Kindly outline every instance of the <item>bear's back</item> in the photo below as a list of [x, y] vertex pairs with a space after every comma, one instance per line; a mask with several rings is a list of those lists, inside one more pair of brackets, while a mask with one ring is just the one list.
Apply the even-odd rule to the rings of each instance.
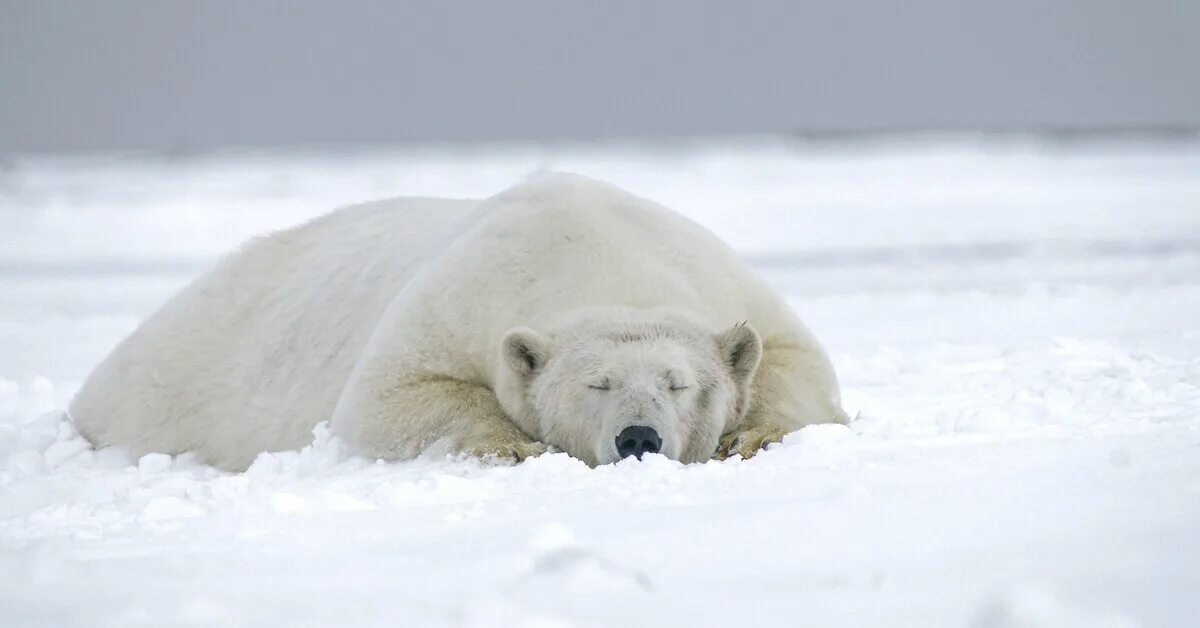
[[251, 240], [233, 252], [167, 302], [115, 348], [88, 379], [70, 404], [70, 414], [82, 433], [98, 445], [120, 444], [136, 453], [195, 451], [219, 453], [206, 459], [225, 468], [244, 467], [258, 451], [297, 448], [309, 442], [313, 425], [330, 417], [340, 390], [387, 303], [440, 247], [444, 247], [479, 202], [466, 200], [399, 198], [346, 207], [287, 230]]

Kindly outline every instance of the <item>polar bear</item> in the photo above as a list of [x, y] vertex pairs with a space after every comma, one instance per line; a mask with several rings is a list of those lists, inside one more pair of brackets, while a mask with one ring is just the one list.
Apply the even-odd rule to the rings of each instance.
[[251, 241], [180, 292], [113, 350], [88, 378], [67, 410], [82, 434], [97, 446], [121, 445], [135, 454], [192, 452], [215, 467], [244, 470], [259, 452], [302, 448], [323, 420], [359, 454], [396, 461], [436, 452], [521, 461], [554, 447], [593, 466], [654, 452], [688, 463], [739, 454], [746, 457], [808, 423], [845, 422], [834, 371], [821, 346], [791, 310], [727, 245], [690, 219], [608, 184], [568, 173], [536, 177], [484, 201], [419, 198], [392, 199], [343, 208], [295, 228]]

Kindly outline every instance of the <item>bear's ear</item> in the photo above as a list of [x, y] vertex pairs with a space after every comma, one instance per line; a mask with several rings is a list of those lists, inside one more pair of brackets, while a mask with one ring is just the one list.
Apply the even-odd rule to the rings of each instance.
[[725, 365], [730, 371], [735, 381], [742, 386], [746, 385], [750, 382], [758, 367], [762, 356], [762, 344], [760, 336], [748, 323], [744, 322], [733, 326], [717, 336], [717, 342], [719, 355]]
[[548, 355], [548, 344], [544, 337], [533, 329], [522, 327], [518, 327], [507, 331], [501, 343], [501, 352], [506, 364], [520, 376], [530, 376], [544, 365]]

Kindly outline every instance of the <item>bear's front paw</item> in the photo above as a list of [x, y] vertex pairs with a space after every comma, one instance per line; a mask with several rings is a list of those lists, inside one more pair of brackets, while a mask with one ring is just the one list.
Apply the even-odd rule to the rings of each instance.
[[505, 440], [474, 444], [463, 449], [463, 455], [477, 458], [487, 463], [510, 462], [519, 463], [528, 458], [535, 457], [547, 452], [547, 446], [541, 442], [533, 441], [511, 441]]
[[729, 433], [722, 437], [713, 458], [717, 460], [724, 460], [734, 455], [739, 455], [744, 459], [750, 458], [772, 443], [780, 442], [789, 431], [776, 425], [757, 425], [742, 431]]

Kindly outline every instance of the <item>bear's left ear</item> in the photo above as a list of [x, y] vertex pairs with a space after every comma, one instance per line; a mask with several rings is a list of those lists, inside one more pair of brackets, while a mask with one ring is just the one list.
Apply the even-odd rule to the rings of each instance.
[[530, 376], [543, 366], [548, 356], [548, 343], [544, 337], [534, 330], [526, 327], [517, 327], [507, 332], [501, 343], [501, 351], [504, 362], [519, 375], [523, 377]]
[[733, 326], [717, 336], [718, 352], [725, 366], [730, 369], [732, 376], [739, 386], [746, 386], [752, 379], [759, 365], [762, 355], [762, 341], [757, 332], [748, 323], [744, 322]]

